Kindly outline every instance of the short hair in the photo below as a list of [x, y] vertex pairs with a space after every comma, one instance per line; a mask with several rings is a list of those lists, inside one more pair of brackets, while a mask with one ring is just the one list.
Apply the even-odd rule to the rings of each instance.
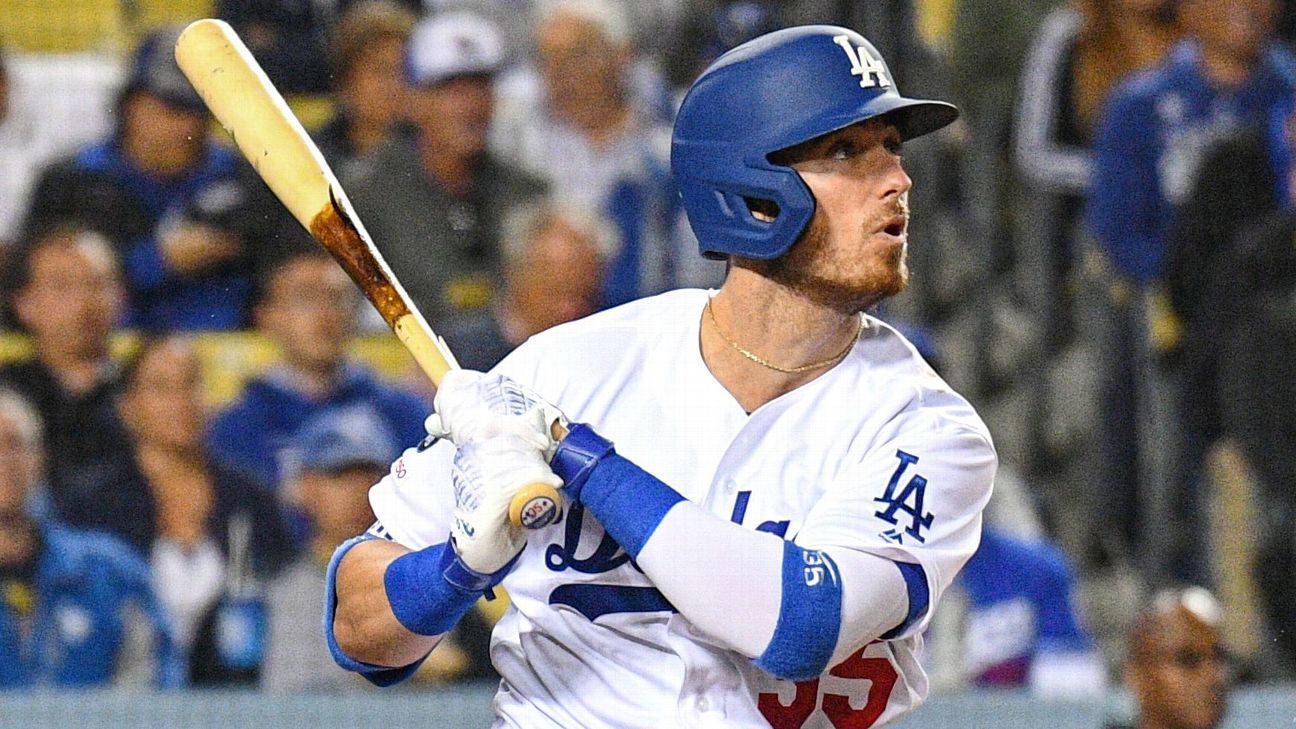
[[631, 45], [635, 41], [630, 22], [621, 4], [610, 0], [541, 0], [537, 6], [535, 16], [537, 26], [546, 22], [554, 16], [565, 12], [592, 22], [597, 26], [606, 40], [616, 45]]
[[260, 269], [259, 274], [255, 277], [253, 298], [255, 306], [267, 303], [270, 298], [273, 283], [280, 273], [289, 266], [301, 260], [322, 260], [333, 262], [334, 260], [325, 248], [317, 245], [293, 245], [275, 257], [266, 265]]
[[405, 43], [418, 19], [414, 13], [390, 0], [366, 0], [352, 6], [339, 19], [332, 35], [332, 65], [335, 87], [353, 70], [359, 58], [376, 42], [387, 39], [394, 39]]
[[501, 250], [503, 262], [506, 269], [524, 260], [529, 251], [531, 239], [554, 222], [565, 223], [590, 240], [600, 260], [608, 260], [620, 246], [620, 237], [615, 227], [608, 218], [596, 210], [553, 200], [543, 200], [514, 207], [504, 217], [501, 223]]
[[1198, 586], [1189, 586], [1158, 591], [1145, 607], [1138, 613], [1128, 636], [1129, 660], [1132, 664], [1147, 661], [1149, 644], [1154, 634], [1158, 632], [1164, 619], [1168, 616], [1181, 612], [1186, 613], [1199, 622], [1211, 628], [1218, 628], [1222, 615], [1222, 608], [1218, 600], [1210, 591]]
[[136, 346], [122, 364], [118, 380], [121, 394], [127, 393], [138, 384], [141, 367], [149, 355], [173, 342], [183, 343], [193, 349], [195, 341], [194, 335], [184, 332], [170, 332], [166, 333], [142, 335]]
[[15, 425], [25, 449], [40, 451], [43, 447], [43, 424], [39, 414], [31, 403], [27, 399], [10, 389], [0, 388], [0, 416], [10, 419]]
[[59, 245], [90, 245], [106, 256], [115, 274], [121, 276], [120, 266], [115, 249], [105, 235], [94, 229], [72, 221], [60, 221], [38, 229], [18, 243], [10, 259], [3, 279], [7, 297], [26, 287], [31, 281], [31, 263], [36, 254], [43, 249]]

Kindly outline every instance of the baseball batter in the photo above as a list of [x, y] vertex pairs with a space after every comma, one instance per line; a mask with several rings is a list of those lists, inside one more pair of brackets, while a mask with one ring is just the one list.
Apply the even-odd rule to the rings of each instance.
[[[697, 80], [682, 104], [673, 133], [672, 167], [703, 254], [728, 258], [729, 272], [719, 291], [682, 290], [629, 304], [534, 336], [489, 374], [454, 370], [441, 383], [427, 441], [405, 453], [370, 494], [378, 524], [338, 549], [330, 569], [325, 629], [337, 662], [383, 686], [405, 678], [478, 598], [501, 583], [513, 599], [492, 640], [491, 657], [503, 680], [495, 701], [496, 727], [872, 727], [891, 723], [924, 700], [928, 683], [917, 659], [924, 626], [942, 592], [976, 548], [997, 460], [985, 427], [968, 403], [948, 388], [898, 332], [862, 311], [904, 288], [908, 179], [901, 162], [902, 142], [943, 127], [958, 115], [950, 104], [902, 98], [885, 63], [864, 37], [840, 27], [810, 26], [769, 33], [726, 54]], [[534, 531], [511, 526], [506, 515], [511, 496], [535, 481], [561, 485], [567, 506], [560, 522]]]

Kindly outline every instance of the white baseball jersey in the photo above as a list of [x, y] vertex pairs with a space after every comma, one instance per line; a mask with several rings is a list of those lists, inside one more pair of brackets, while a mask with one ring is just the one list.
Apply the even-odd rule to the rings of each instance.
[[[536, 335], [495, 369], [529, 386], [562, 409], [573, 422], [588, 422], [622, 454], [716, 516], [795, 540], [801, 547], [851, 549], [924, 567], [932, 606], [979, 544], [981, 511], [988, 499], [996, 460], [987, 430], [970, 405], [947, 386], [894, 329], [871, 317], [848, 358], [823, 375], [747, 414], [706, 368], [697, 342], [707, 291], [683, 290], [645, 299]], [[503, 680], [496, 699], [497, 727], [774, 727], [781, 729], [881, 726], [914, 709], [927, 695], [927, 679], [917, 659], [925, 617], [894, 638], [865, 645], [815, 680], [796, 683], [774, 679], [742, 656], [703, 635], [671, 606], [593, 517], [578, 506], [568, 508], [564, 521], [532, 533], [522, 558], [503, 582], [513, 603], [494, 631], [490, 655]], [[369, 495], [375, 513], [392, 538], [411, 549], [446, 542], [454, 503], [448, 475], [454, 447], [443, 440], [422, 451], [408, 450]], [[705, 554], [679, 554], [680, 561], [707, 559]]]

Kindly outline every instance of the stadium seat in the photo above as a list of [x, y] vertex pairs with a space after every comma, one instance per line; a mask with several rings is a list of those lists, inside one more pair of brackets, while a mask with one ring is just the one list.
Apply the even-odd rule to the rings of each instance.
[[123, 10], [123, 0], [61, 0], [55, 3], [44, 0], [0, 0], [0, 40], [9, 51], [19, 52], [62, 53], [88, 51], [119, 51], [128, 48], [131, 44]]

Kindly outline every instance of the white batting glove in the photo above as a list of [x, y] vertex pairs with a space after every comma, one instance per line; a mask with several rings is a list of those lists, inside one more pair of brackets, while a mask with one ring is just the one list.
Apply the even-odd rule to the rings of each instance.
[[453, 462], [452, 479], [456, 504], [452, 529], [454, 546], [462, 562], [476, 572], [491, 576], [502, 570], [526, 546], [526, 531], [510, 524], [508, 517], [510, 499], [522, 488], [533, 483], [546, 483], [558, 488], [562, 482], [550, 469], [540, 450], [532, 440], [506, 433], [487, 438], [469, 440], [459, 447]]
[[426, 420], [426, 428], [431, 435], [448, 437], [458, 446], [508, 433], [524, 439], [541, 451], [546, 461], [551, 458], [557, 445], [552, 434], [553, 423], [567, 424], [566, 418], [557, 408], [526, 387], [503, 375], [482, 373], [469, 370], [452, 370], [444, 376], [437, 390], [435, 401], [436, 412]]

